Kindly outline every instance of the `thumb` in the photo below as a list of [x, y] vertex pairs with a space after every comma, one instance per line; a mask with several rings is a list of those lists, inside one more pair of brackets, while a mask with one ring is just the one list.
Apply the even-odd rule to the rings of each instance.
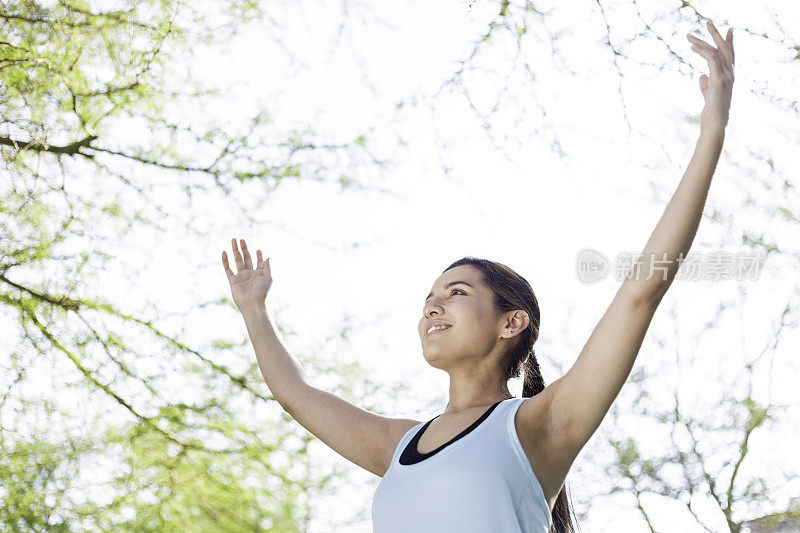
[[705, 74], [704, 74], [700, 76], [699, 82], [700, 88], [704, 98], [709, 85], [708, 82], [709, 77]]

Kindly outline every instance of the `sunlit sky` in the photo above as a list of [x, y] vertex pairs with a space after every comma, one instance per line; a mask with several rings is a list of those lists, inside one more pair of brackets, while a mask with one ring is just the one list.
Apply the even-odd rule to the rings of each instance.
[[[438, 2], [352, 4], [345, 18], [340, 3], [282, 5], [274, 14], [279, 28], [244, 27], [237, 38], [215, 50], [197, 49], [192, 61], [198, 78], [212, 84], [237, 82], [228, 99], [208, 112], [234, 121], [248, 117], [264, 102], [277, 125], [311, 126], [328, 143], [347, 142], [374, 126], [368, 145], [376, 156], [395, 159], [385, 171], [360, 162], [356, 178], [387, 192], [339, 191], [338, 186], [309, 181], [284, 182], [263, 206], [248, 202], [248, 184], [238, 192], [242, 207], [264, 223], [246, 227], [230, 200], [196, 199], [194, 224], [211, 237], [202, 240], [177, 227], [173, 239], [153, 242], [149, 231], [133, 233], [125, 261], [148, 263], [139, 296], [175, 312], [230, 292], [219, 258], [235, 236], [271, 257], [274, 283], [266, 304], [299, 336], [288, 343], [294, 354], [320, 345], [347, 312], [355, 320], [348, 352], [325, 355], [361, 363], [374, 381], [406, 384], [413, 393], [401, 403], [374, 398], [387, 415], [428, 421], [447, 405], [448, 375], [425, 364], [416, 328], [424, 299], [443, 268], [466, 254], [493, 259], [514, 268], [533, 285], [543, 313], [537, 350], [547, 384], [569, 368], [621, 283], [610, 276], [592, 285], [579, 281], [574, 264], [580, 249], [590, 247], [610, 258], [623, 251], [638, 252], [643, 247], [689, 162], [700, 128], [685, 117], [699, 115], [703, 103], [697, 79], [708, 70], [704, 59], [689, 50], [688, 32], [713, 41], [701, 24], [675, 23], [677, 14], [664, 17], [652, 25], [661, 40], [644, 34], [625, 50], [635, 61], [615, 57], [605, 43], [607, 22], [615, 45], [644, 29], [634, 10], [606, 4], [602, 15], [594, 2], [554, 8], [543, 24], [532, 16], [520, 51], [505, 31], [481, 49], [461, 78], [474, 108], [486, 115], [487, 130], [458, 87], [446, 84], [496, 14], [496, 2]], [[662, 381], [666, 406], [675, 387], [700, 393], [697, 401], [713, 402], [722, 392], [717, 383], [768, 344], [767, 332], [795, 289], [789, 263], [765, 263], [758, 280], [740, 282], [675, 282], [656, 314], [633, 370], [644, 365]], [[740, 251], [737, 231], [756, 227], [787, 242], [786, 227], [740, 207], [748, 176], [771, 177], [749, 152], [776, 154], [776, 174], [793, 175], [787, 155], [796, 137], [796, 112], [788, 117], [750, 91], [762, 88], [785, 95], [797, 80], [797, 67], [789, 71], [762, 38], [736, 31], [737, 76], [728, 132], [706, 206], [739, 212], [730, 230], [703, 220], [691, 251]], [[605, 465], [585, 459], [598, 439], [591, 439], [567, 478], [574, 507], [592, 512], [580, 523], [584, 531], [642, 530], [645, 526], [630, 494], [602, 497]], [[336, 531], [370, 532], [369, 509], [379, 478], [352, 465], [360, 484], [318, 503], [322, 510], [308, 531], [320, 533], [363, 508], [365, 520]], [[778, 33], [760, 5], [714, 1], [694, 5], [724, 33], [730, 27]], [[798, 473], [797, 438], [785, 429], [773, 436], [754, 434], [750, 446], [761, 468]], [[788, 356], [799, 344], [797, 332], [785, 332], [771, 368], [773, 402], [795, 403], [789, 387], [798, 375]], [[652, 496], [645, 499], [658, 531], [701, 531], [682, 505]], [[240, 315], [194, 313], [187, 330], [203, 339], [246, 334]], [[748, 302], [699, 341], [692, 340], [720, 303], [736, 299], [741, 287]], [[783, 28], [800, 28], [800, 10], [777, 2]], [[348, 462], [319, 441], [312, 451], [321, 460], [340, 465]], [[711, 528], [724, 528], [722, 514], [698, 500], [702, 515]], [[108, 273], [109, 298], [124, 299], [126, 288]], [[676, 353], [694, 356], [693, 372], [678, 373]], [[631, 434], [647, 442], [637, 424], [619, 424], [619, 438]], [[778, 505], [799, 487], [774, 487]], [[299, 61], [292, 64], [274, 40], [278, 35]], [[657, 6], [640, 6], [644, 19], [653, 20]], [[625, 387], [617, 403], [628, 401], [634, 393]], [[511, 393], [520, 396], [521, 382], [510, 382]], [[688, 63], [669, 57], [666, 45]], [[548, 33], [558, 34], [554, 54]], [[756, 394], [765, 395], [765, 374]], [[560, 158], [553, 147], [556, 138], [564, 155]], [[399, 137], [407, 144], [393, 155]], [[598, 449], [592, 457], [611, 460]], [[608, 416], [599, 431], [610, 429]]]

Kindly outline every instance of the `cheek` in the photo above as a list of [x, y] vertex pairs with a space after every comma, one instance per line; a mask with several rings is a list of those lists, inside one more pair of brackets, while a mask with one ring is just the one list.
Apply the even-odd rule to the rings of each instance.
[[465, 305], [453, 310], [453, 316], [458, 325], [463, 326], [461, 332], [470, 337], [478, 337], [483, 336], [492, 324], [492, 318], [482, 307], [474, 305]]
[[485, 322], [491, 319], [491, 308], [480, 301], [476, 300], [467, 301], [467, 299], [459, 302], [456, 306], [458, 313], [469, 317], [470, 320], [477, 322]]

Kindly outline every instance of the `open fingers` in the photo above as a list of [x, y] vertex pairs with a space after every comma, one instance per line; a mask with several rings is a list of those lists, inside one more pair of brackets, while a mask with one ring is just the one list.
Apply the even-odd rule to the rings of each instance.
[[235, 275], [232, 270], [231, 270], [229, 265], [227, 256], [225, 251], [223, 251], [222, 254], [222, 261], [226, 275], [229, 279]]
[[710, 34], [717, 46], [717, 49], [722, 56], [726, 59], [726, 65], [728, 64], [728, 60], [726, 54], [726, 44], [717, 30], [711, 21], [707, 21], [707, 27]]
[[723, 72], [728, 70], [723, 65], [723, 61], [716, 50], [709, 49], [709, 47], [705, 47], [698, 45], [693, 45], [692, 49], [705, 58], [708, 62], [712, 76], [718, 79], [723, 79], [728, 75]]
[[[728, 42], [723, 40], [718, 32], [709, 21], [709, 30], [719, 47], [718, 49], [703, 40], [691, 34], [687, 34], [687, 39], [695, 45], [691, 48], [709, 61], [712, 74], [716, 74], [720, 76], [733, 77], [733, 63], [734, 59], [732, 45], [732, 32], [728, 32]], [[730, 43], [730, 48], [727, 43]], [[715, 66], [717, 71], [715, 73]]]
[[244, 258], [244, 264], [246, 269], [251, 271], [252, 267], [252, 262], [250, 254], [244, 239], [240, 239], [240, 241]]
[[713, 47], [704, 41], [689, 34], [690, 41], [694, 43], [691, 50], [694, 50], [708, 61], [710, 68], [711, 74], [721, 79], [725, 78], [731, 75], [725, 63], [723, 58], [717, 49]]
[[733, 71], [733, 67], [735, 64], [735, 56], [733, 42], [733, 36], [732, 29], [729, 29], [726, 39], [731, 56], [731, 66]]
[[232, 246], [235, 263], [237, 267], [237, 274], [244, 270], [244, 262], [238, 248], [237, 242], [234, 237], [232, 240]]
[[[728, 45], [711, 21], [707, 21], [707, 25], [712, 36], [712, 37], [717, 45], [719, 52], [724, 58], [726, 67], [728, 68], [729, 72], [733, 72], [733, 64], [731, 52]], [[733, 37], [731, 32], [729, 29], [728, 36]]]

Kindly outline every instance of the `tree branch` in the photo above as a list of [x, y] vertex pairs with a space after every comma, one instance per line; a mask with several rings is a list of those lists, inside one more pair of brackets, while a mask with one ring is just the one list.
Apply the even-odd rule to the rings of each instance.
[[11, 146], [19, 150], [31, 150], [41, 152], [46, 152], [70, 155], [82, 155], [88, 157], [92, 157], [91, 155], [80, 152], [80, 148], [85, 147], [89, 147], [90, 143], [98, 138], [96, 135], [90, 135], [83, 139], [64, 146], [55, 146], [45, 143], [41, 143], [33, 141], [22, 141], [6, 137], [0, 137], [0, 145], [4, 145]]

